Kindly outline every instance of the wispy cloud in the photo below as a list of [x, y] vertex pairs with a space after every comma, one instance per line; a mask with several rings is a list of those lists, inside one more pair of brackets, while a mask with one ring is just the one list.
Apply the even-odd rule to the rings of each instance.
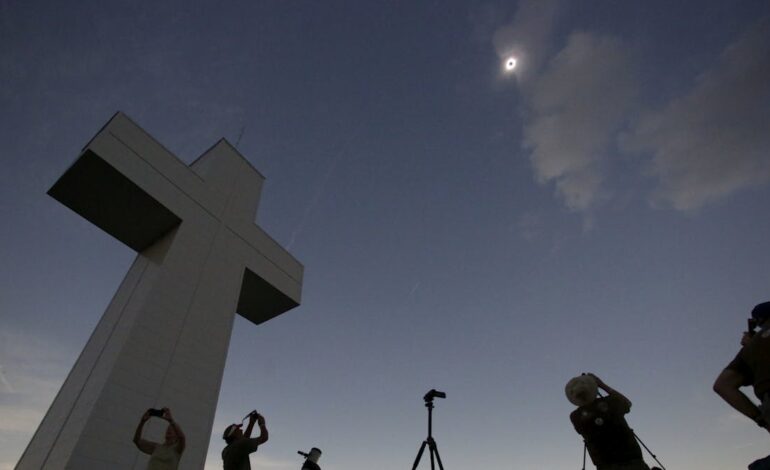
[[651, 155], [650, 171], [657, 178], [658, 186], [653, 196], [653, 202], [682, 210], [692, 210], [745, 188], [770, 182], [770, 33], [770, 19], [766, 18], [759, 21], [724, 49], [711, 68], [702, 73], [688, 92], [666, 104], [662, 109], [647, 111], [622, 142], [628, 151], [645, 152]]
[[542, 222], [541, 217], [533, 213], [525, 213], [520, 216], [516, 225], [519, 235], [524, 239], [528, 241], [534, 240], [542, 233]]
[[289, 241], [286, 246], [287, 250], [292, 248], [297, 238], [301, 233], [314, 210], [323, 197], [326, 187], [331, 177], [339, 163], [348, 152], [354, 139], [358, 136], [363, 126], [363, 122], [359, 122], [357, 126], [351, 131], [346, 134], [339, 147], [333, 155], [324, 173], [319, 179], [314, 195], [306, 207], [299, 222], [291, 233]]
[[[559, 46], [558, 22], [569, 5], [559, 0], [537, 1], [520, 1], [513, 21], [497, 28], [488, 39], [499, 56], [516, 53], [525, 58], [518, 78], [524, 111], [523, 147], [532, 164], [535, 179], [542, 184], [554, 187], [556, 195], [568, 209], [585, 214], [588, 228], [596, 209], [613, 196], [613, 186], [620, 177], [625, 181], [644, 181], [639, 169], [654, 178], [655, 188], [649, 197], [655, 206], [687, 211], [692, 210], [746, 188], [770, 183], [770, 34], [770, 18], [761, 19], [726, 46], [717, 59], [695, 79], [692, 86], [659, 107], [651, 108], [640, 100], [642, 85], [636, 78], [636, 70], [643, 64], [622, 38], [585, 31], [572, 31], [563, 46]], [[623, 169], [632, 173], [619, 175], [617, 160], [636, 156], [642, 165]], [[481, 8], [472, 21], [475, 35], [487, 16]]]
[[535, 1], [527, 0], [519, 2], [513, 21], [497, 29], [491, 39], [496, 52], [501, 57], [513, 54], [519, 57], [521, 65], [517, 75], [526, 112], [523, 146], [531, 161], [536, 180], [543, 184], [553, 184], [557, 195], [570, 210], [587, 212], [608, 196], [605, 185], [607, 161], [613, 156], [615, 134], [622, 126], [625, 118], [632, 107], [637, 88], [632, 74], [632, 62], [623, 43], [617, 38], [584, 32], [573, 32], [561, 48], [554, 39], [554, 30], [569, 4], [560, 0]]
[[3, 387], [0, 387], [0, 393], [15, 393], [15, 390], [7, 378], [3, 369], [4, 369], [2, 365], [0, 365], [0, 385]]
[[45, 338], [4, 326], [0, 330], [0, 358], [8, 385], [0, 396], [0, 438], [5, 444], [0, 451], [0, 469], [13, 467], [44, 415], [71, 365], [65, 359], [73, 356], [72, 352], [54, 338]]
[[604, 195], [607, 162], [613, 155], [614, 136], [624, 123], [625, 117], [633, 105], [637, 87], [633, 77], [631, 61], [621, 41], [615, 38], [580, 32], [571, 34], [566, 45], [548, 64], [529, 98], [532, 116], [525, 128], [525, 146], [531, 151], [530, 156], [537, 180], [542, 183], [554, 182], [558, 194], [568, 208], [578, 211], [585, 211], [594, 207]]

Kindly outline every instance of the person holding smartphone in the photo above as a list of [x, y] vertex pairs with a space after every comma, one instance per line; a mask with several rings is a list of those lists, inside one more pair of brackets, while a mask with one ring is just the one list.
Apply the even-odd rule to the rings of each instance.
[[[740, 350], [733, 360], [724, 368], [715, 381], [713, 389], [723, 400], [736, 410], [750, 419], [766, 432], [770, 432], [770, 302], [765, 302], [757, 305], [752, 310], [747, 332], [743, 333]], [[749, 468], [754, 469], [770, 469], [770, 456], [753, 463]], [[740, 388], [744, 386], [753, 386], [755, 396], [761, 402], [758, 407]]]
[[[241, 430], [242, 424], [232, 424], [227, 427], [222, 435], [227, 444], [222, 453], [223, 464], [224, 470], [251, 470], [249, 455], [257, 451], [258, 447], [263, 444], [268, 440], [268, 430], [267, 430], [264, 417], [254, 410], [248, 416], [249, 422], [245, 432]], [[256, 421], [260, 429], [260, 435], [256, 438], [251, 438], [251, 434]]]
[[[148, 409], [141, 418], [134, 435], [133, 442], [141, 452], [151, 455], [147, 465], [147, 470], [177, 470], [181, 456], [185, 448], [185, 436], [181, 428], [174, 419], [169, 408], [165, 407], [159, 410], [157, 409]], [[168, 422], [163, 443], [158, 443], [146, 440], [142, 438], [142, 432], [145, 423], [153, 416], [158, 417]]]

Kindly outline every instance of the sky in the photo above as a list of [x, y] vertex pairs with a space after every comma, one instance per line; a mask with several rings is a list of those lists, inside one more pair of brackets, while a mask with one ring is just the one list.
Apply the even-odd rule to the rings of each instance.
[[[351, 1], [171, 2], [65, 2], [0, 0], [0, 470], [13, 468], [136, 254], [45, 194], [86, 143], [117, 110], [124, 112], [188, 164], [224, 136], [266, 177], [256, 222], [305, 266], [302, 305], [258, 327], [236, 318], [205, 469], [220, 468], [221, 429], [255, 408], [265, 415], [271, 438], [251, 459], [255, 469], [299, 469], [298, 449], [322, 448], [321, 467], [341, 470], [410, 468], [427, 429], [422, 395], [433, 387], [447, 393], [434, 410], [434, 435], [446, 468], [573, 469], [582, 465], [582, 441], [571, 426], [563, 385], [579, 372], [593, 372], [631, 399], [630, 424], [668, 469], [733, 470], [770, 453], [769, 437], [719, 399], [710, 386], [735, 353], [751, 307], [770, 298], [770, 3], [764, 1], [487, 1], [357, 2]], [[507, 74], [502, 65], [511, 54], [518, 58], [516, 70]]]

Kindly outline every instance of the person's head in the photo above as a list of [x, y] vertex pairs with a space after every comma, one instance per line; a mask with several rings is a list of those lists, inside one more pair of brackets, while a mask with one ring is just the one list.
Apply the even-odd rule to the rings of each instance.
[[751, 315], [752, 319], [756, 320], [757, 325], [762, 326], [770, 317], [770, 301], [764, 302], [757, 305], [752, 309]]
[[588, 375], [580, 375], [569, 380], [565, 387], [565, 393], [569, 401], [574, 405], [579, 407], [588, 405], [596, 399], [598, 387], [594, 379]]
[[223, 434], [223, 439], [229, 444], [243, 436], [243, 432], [241, 428], [243, 426], [240, 424], [230, 424], [225, 430]]
[[165, 442], [166, 444], [170, 444], [176, 442], [178, 439], [178, 435], [176, 431], [175, 427], [170, 424], [169, 424], [166, 429], [165, 434]]

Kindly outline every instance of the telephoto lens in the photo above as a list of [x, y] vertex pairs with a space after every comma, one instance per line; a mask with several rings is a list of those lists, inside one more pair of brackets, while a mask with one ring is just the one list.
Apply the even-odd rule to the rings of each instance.
[[298, 452], [302, 455], [306, 457], [306, 459], [302, 466], [302, 470], [320, 470], [320, 466], [317, 463], [322, 453], [320, 449], [313, 447], [308, 453]]
[[440, 398], [445, 399], [446, 397], [446, 393], [432, 389], [424, 396], [424, 401], [428, 402], [433, 400], [435, 398]]

